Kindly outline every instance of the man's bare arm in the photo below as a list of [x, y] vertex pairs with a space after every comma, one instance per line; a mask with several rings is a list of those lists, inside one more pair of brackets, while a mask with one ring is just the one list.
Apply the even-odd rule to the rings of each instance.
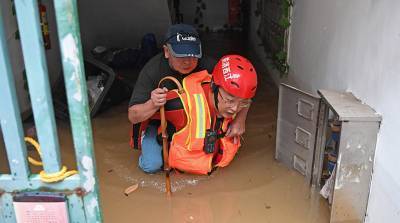
[[148, 119], [166, 103], [166, 94], [168, 90], [165, 88], [157, 88], [151, 92], [151, 97], [149, 100], [142, 104], [137, 104], [130, 107], [129, 106], [128, 113], [128, 117], [131, 123], [134, 124], [141, 122]]
[[150, 98], [148, 101], [142, 104], [137, 104], [130, 107], [129, 106], [128, 113], [128, 117], [131, 123], [134, 124], [141, 122], [148, 119], [149, 118], [160, 108], [156, 107], [155, 107]]

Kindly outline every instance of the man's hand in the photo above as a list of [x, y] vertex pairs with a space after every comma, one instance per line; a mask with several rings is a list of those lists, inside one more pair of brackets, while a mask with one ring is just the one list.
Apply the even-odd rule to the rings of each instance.
[[245, 123], [247, 115], [249, 108], [244, 108], [246, 109], [241, 110], [232, 121], [229, 126], [227, 131], [225, 135], [227, 137], [233, 137], [233, 140], [235, 144], [239, 143], [240, 139], [240, 138], [245, 132]]
[[164, 87], [165, 88], [158, 88], [154, 89], [151, 93], [151, 101], [155, 107], [159, 107], [163, 106], [166, 102], [166, 98], [168, 90], [168, 89]]
[[150, 99], [148, 100], [144, 103], [140, 104], [136, 104], [129, 107], [128, 112], [128, 117], [131, 123], [134, 124], [141, 122], [148, 119], [149, 118], [157, 112], [157, 110], [166, 103], [166, 98], [168, 89], [166, 88], [158, 88], [154, 90], [151, 93]]
[[240, 118], [236, 117], [230, 124], [227, 131], [225, 136], [228, 137], [233, 137], [234, 144], [237, 144], [239, 141], [242, 134], [244, 134], [245, 130], [245, 119]]

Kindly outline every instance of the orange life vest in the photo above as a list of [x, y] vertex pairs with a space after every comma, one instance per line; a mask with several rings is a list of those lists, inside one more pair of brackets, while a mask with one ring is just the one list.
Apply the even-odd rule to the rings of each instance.
[[[213, 165], [213, 157], [216, 153], [206, 154], [203, 149], [206, 130], [211, 128], [211, 120], [210, 109], [208, 105], [206, 95], [201, 84], [204, 82], [210, 82], [211, 77], [206, 71], [201, 71], [190, 75], [183, 79], [183, 87], [186, 93], [179, 95], [179, 96], [184, 107], [187, 121], [185, 126], [173, 135], [169, 150], [169, 163], [170, 167], [196, 174], [206, 174], [212, 171]], [[234, 144], [233, 142], [233, 138], [224, 137], [219, 140], [219, 149], [222, 156], [218, 163], [214, 166], [222, 167], [226, 166], [231, 162], [240, 146], [240, 143]], [[224, 119], [222, 126], [222, 131], [225, 132], [231, 119]]]
[[[172, 137], [169, 149], [169, 164], [171, 168], [175, 168], [189, 173], [200, 174], [207, 174], [212, 171], [213, 167], [225, 167], [232, 161], [240, 146], [240, 142], [233, 144], [233, 138], [224, 137], [217, 140], [219, 150], [214, 153], [207, 154], [203, 150], [206, 132], [206, 130], [211, 128], [211, 114], [207, 99], [208, 93], [205, 92], [202, 84], [211, 82], [211, 76], [206, 70], [191, 74], [183, 79], [183, 87], [186, 93], [180, 94], [176, 90], [168, 91], [167, 100], [180, 99], [183, 109], [166, 109], [165, 116], [169, 124], [173, 124], [177, 130]], [[159, 120], [159, 115], [157, 112], [153, 117], [139, 124], [133, 125], [131, 137], [131, 145], [132, 147], [141, 149], [141, 144], [142, 136], [150, 120]], [[221, 127], [223, 132], [227, 132], [228, 126], [232, 119], [224, 119]], [[218, 163], [213, 163], [214, 156], [221, 156], [216, 159]]]

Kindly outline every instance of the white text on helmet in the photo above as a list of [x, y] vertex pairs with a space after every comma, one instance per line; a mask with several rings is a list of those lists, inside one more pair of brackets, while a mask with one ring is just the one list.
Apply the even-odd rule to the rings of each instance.
[[228, 62], [230, 58], [229, 57], [227, 57], [223, 59], [222, 58], [222, 62]]
[[230, 72], [230, 67], [226, 67], [228, 68], [223, 68], [223, 74], [225, 75]]
[[222, 71], [224, 76], [228, 73], [230, 72], [230, 68], [229, 57], [228, 58], [224, 58], [222, 61], [222, 66], [221, 64], [222, 68]]
[[229, 80], [230, 79], [236, 79], [240, 77], [240, 74], [231, 74], [230, 71], [231, 73], [230, 66], [230, 61], [229, 63], [230, 58], [228, 57], [223, 59], [222, 60], [222, 72], [224, 76], [225, 81]]
[[224, 74], [224, 78], [226, 82], [228, 80], [231, 79], [236, 79], [240, 77], [241, 75], [240, 74], [236, 74], [228, 73], [229, 74]]

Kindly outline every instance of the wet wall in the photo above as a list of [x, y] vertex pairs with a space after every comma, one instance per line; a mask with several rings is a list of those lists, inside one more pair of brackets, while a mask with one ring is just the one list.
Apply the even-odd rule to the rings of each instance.
[[360, 99], [372, 107], [383, 116], [383, 120], [378, 137], [373, 177], [367, 215], [366, 222], [400, 222], [400, 192], [400, 174], [398, 170], [398, 160], [400, 156], [400, 143], [397, 135], [400, 122], [400, 106], [397, 102], [400, 95], [398, 88], [400, 84], [400, 26], [399, 1], [393, 0], [371, 1], [373, 0], [335, 1], [308, 0], [306, 1], [295, 1], [292, 24], [289, 65], [290, 63], [289, 83], [304, 90], [315, 93], [317, 89], [329, 89], [352, 92]]
[[152, 32], [156, 35], [158, 41], [161, 41], [167, 29], [171, 22], [167, 1], [150, 0], [146, 1], [112, 0], [114, 1], [102, 0], [86, 0], [84, 1], [78, 1], [78, 6], [81, 31], [81, 35], [84, 51], [86, 53], [98, 45], [103, 45], [109, 47], [137, 47], [142, 37], [145, 33]]

